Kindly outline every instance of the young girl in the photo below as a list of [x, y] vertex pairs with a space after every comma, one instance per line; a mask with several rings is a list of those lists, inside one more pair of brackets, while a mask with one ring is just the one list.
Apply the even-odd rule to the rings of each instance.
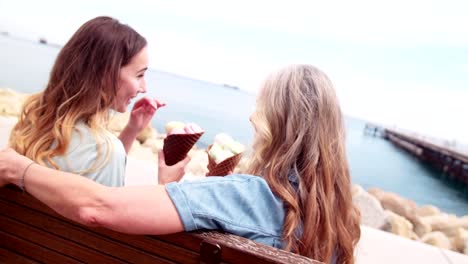
[[99, 183], [109, 186], [124, 186], [126, 156], [137, 134], [147, 125], [158, 106], [155, 100], [147, 98], [138, 101], [133, 108], [129, 122], [121, 134], [119, 139], [106, 130], [106, 126], [112, 111], [125, 112], [130, 101], [140, 93], [146, 92], [144, 74], [148, 67], [147, 41], [131, 28], [110, 17], [97, 17], [82, 25], [61, 50], [50, 73], [50, 78], [45, 90], [30, 97], [26, 103], [19, 121], [11, 133], [10, 146], [18, 152], [39, 163], [54, 168], [83, 175]]
[[[251, 119], [256, 131], [253, 147], [253, 154], [249, 170], [250, 175], [231, 175], [224, 177], [210, 177], [195, 181], [173, 182], [163, 185], [140, 187], [108, 188], [79, 177], [63, 177], [56, 171], [38, 165], [10, 150], [0, 152], [0, 184], [13, 183], [23, 188], [64, 216], [90, 226], [102, 226], [121, 232], [137, 234], [163, 234], [200, 229], [219, 229], [269, 245], [288, 250], [327, 263], [354, 263], [353, 252], [360, 235], [359, 214], [352, 203], [350, 178], [345, 149], [344, 128], [341, 111], [331, 83], [324, 73], [309, 65], [292, 65], [270, 76], [263, 86], [258, 96], [256, 110]], [[161, 172], [169, 169], [162, 160], [159, 164]]]

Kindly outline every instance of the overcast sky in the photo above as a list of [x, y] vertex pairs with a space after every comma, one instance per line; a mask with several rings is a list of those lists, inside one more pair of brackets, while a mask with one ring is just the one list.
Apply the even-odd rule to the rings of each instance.
[[112, 16], [131, 26], [147, 38], [150, 44], [150, 65], [154, 68], [213, 82], [230, 84], [254, 92], [269, 72], [290, 63], [307, 63], [315, 65], [327, 73], [335, 84], [344, 112], [350, 115], [418, 131], [426, 134], [468, 142], [468, 1], [444, 0], [433, 1], [407, 0], [379, 1], [372, 0], [334, 1], [256, 1], [252, 0], [220, 1], [171, 1], [143, 0], [125, 1], [115, 0], [93, 1], [43, 1], [0, 0], [0, 31], [7, 31], [14, 35], [35, 39], [45, 36], [50, 42], [64, 44], [81, 24], [98, 15]]

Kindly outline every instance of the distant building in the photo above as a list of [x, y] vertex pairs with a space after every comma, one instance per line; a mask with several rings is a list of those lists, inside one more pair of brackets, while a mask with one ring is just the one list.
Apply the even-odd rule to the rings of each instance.
[[223, 84], [224, 87], [236, 90], [239, 90], [239, 87], [231, 85], [225, 84]]

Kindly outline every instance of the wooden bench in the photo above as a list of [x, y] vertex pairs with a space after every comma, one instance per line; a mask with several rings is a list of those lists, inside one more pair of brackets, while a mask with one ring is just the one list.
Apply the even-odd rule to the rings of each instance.
[[101, 228], [89, 228], [64, 218], [30, 195], [23, 193], [14, 186], [0, 187], [0, 263], [149, 263], [298, 263], [321, 263], [302, 256], [260, 244], [244, 238], [229, 234], [224, 234], [216, 231], [184, 233], [160, 236], [128, 235]]

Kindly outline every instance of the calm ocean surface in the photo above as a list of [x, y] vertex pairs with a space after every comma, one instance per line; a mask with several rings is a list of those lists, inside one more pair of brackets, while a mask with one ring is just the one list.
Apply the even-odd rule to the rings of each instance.
[[[346, 117], [347, 135], [347, 144], [353, 183], [359, 184], [365, 188], [375, 187], [394, 192], [413, 200], [419, 205], [432, 204], [447, 212], [459, 215], [468, 215], [468, 188], [445, 180], [442, 174], [386, 141], [363, 134], [365, 122], [357, 119]], [[207, 131], [198, 143], [201, 147], [209, 145], [217, 133], [225, 132], [247, 145], [252, 141], [253, 132], [248, 119], [254, 108], [255, 96], [246, 92], [203, 81], [187, 78], [173, 74], [154, 70], [150, 70], [146, 76], [148, 88], [148, 95], [155, 97], [167, 103], [167, 107], [160, 109], [151, 123], [160, 131], [164, 131], [164, 126], [166, 122], [174, 120], [197, 123]], [[35, 42], [14, 39], [9, 37], [0, 36], [0, 88], [11, 88], [18, 91], [30, 93], [42, 90], [48, 79], [48, 74], [59, 50], [58, 48], [40, 44]]]

